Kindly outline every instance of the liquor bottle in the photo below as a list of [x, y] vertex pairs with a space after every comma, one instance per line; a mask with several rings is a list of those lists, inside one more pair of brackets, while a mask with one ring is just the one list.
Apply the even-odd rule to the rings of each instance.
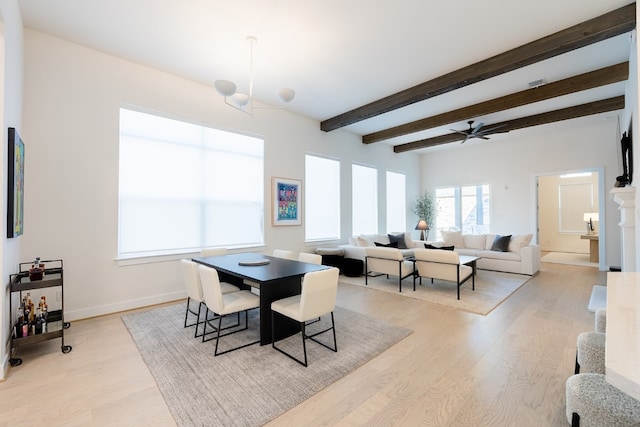
[[40, 308], [36, 308], [36, 316], [34, 324], [34, 334], [42, 334], [42, 316]]

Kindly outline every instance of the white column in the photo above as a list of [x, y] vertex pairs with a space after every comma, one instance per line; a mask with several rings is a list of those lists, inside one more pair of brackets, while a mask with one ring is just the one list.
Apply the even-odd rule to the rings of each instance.
[[631, 272], [636, 271], [636, 248], [635, 215], [635, 187], [630, 186], [620, 187], [615, 188], [610, 191], [610, 196], [619, 206], [618, 208], [621, 214], [621, 220], [619, 224], [621, 231], [621, 255], [622, 263], [621, 268], [623, 272]]

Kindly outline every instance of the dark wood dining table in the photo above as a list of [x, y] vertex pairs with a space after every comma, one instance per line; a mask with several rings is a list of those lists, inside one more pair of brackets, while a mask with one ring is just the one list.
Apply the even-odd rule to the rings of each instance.
[[[307, 273], [332, 268], [329, 266], [319, 265], [269, 256], [256, 253], [238, 253], [219, 256], [193, 258], [193, 261], [216, 269], [221, 280], [240, 285], [246, 289], [250, 286], [259, 287], [260, 305], [259, 311], [260, 321], [260, 345], [270, 344], [272, 340], [271, 327], [271, 302], [301, 293], [301, 284], [303, 276]], [[288, 337], [300, 331], [299, 323], [278, 316], [275, 327], [276, 340]], [[241, 265], [243, 264], [256, 264], [254, 265]]]

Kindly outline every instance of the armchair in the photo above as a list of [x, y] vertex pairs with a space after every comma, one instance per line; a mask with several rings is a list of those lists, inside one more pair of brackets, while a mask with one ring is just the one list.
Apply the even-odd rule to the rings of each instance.
[[455, 282], [457, 286], [457, 299], [460, 300], [460, 286], [470, 278], [472, 279], [472, 289], [475, 290], [475, 276], [473, 273], [473, 268], [469, 266], [460, 264], [460, 258], [457, 252], [453, 251], [438, 249], [416, 249], [414, 252], [417, 274], [414, 278], [414, 289], [417, 276], [422, 283], [422, 277], [431, 278], [432, 284], [434, 279], [438, 279]]
[[[402, 292], [402, 280], [409, 276], [413, 275], [413, 266], [411, 262], [404, 259], [402, 252], [399, 249], [386, 247], [365, 247], [365, 285], [368, 285], [369, 272], [374, 272], [386, 274], [387, 278], [391, 275], [398, 276], [398, 280], [399, 292]], [[414, 281], [414, 291], [415, 289], [415, 279]]]

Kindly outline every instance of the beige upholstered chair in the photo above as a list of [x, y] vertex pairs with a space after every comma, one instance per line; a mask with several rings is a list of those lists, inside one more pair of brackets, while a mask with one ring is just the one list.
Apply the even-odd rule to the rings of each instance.
[[640, 402], [609, 383], [603, 374], [591, 373], [582, 373], [569, 377], [566, 383], [566, 417], [572, 427], [602, 427], [606, 426], [627, 427], [640, 425]]
[[[402, 292], [402, 280], [413, 275], [413, 266], [412, 262], [405, 260], [401, 251], [395, 248], [385, 247], [365, 247], [365, 285], [368, 285], [368, 281], [369, 273], [379, 273], [386, 274], [387, 278], [391, 275], [398, 277], [399, 292]], [[415, 282], [414, 289], [415, 291]]]
[[273, 252], [273, 256], [275, 257], [293, 260], [296, 260], [296, 257], [293, 251], [277, 249], [276, 248]]
[[596, 310], [595, 315], [595, 331], [598, 332], [606, 332], [606, 308], [601, 308]]
[[[460, 300], [460, 286], [471, 277], [472, 281], [472, 289], [475, 290], [475, 277], [471, 266], [461, 265], [459, 255], [455, 251], [436, 249], [427, 249], [417, 248], [414, 252], [416, 263], [417, 276], [422, 284], [422, 277], [431, 278], [432, 284], [434, 279], [456, 282], [457, 290], [457, 299]], [[415, 286], [416, 276], [414, 276], [414, 288]]]
[[203, 248], [201, 251], [201, 257], [219, 256], [226, 255], [228, 251], [227, 252], [227, 248], [224, 248], [217, 247], [213, 248]]
[[[260, 303], [259, 297], [248, 291], [241, 291], [223, 294], [217, 271], [215, 269], [200, 265], [199, 268], [199, 273], [202, 285], [203, 297], [207, 308], [206, 313], [213, 311], [217, 316], [218, 324], [215, 328], [216, 336], [216, 343], [214, 352], [214, 356], [223, 354], [261, 342], [259, 340], [247, 343], [240, 346], [223, 351], [218, 352], [220, 338], [240, 331], [248, 329], [248, 311], [259, 307]], [[221, 331], [230, 328], [222, 328], [222, 319], [231, 314], [237, 314], [238, 318], [238, 327], [240, 323], [240, 312], [245, 312], [245, 324], [244, 328], [238, 329], [234, 329], [221, 335]], [[203, 341], [206, 334], [206, 330], [208, 322], [204, 322]]]
[[582, 373], [594, 373], [605, 374], [605, 346], [606, 334], [602, 332], [584, 332], [578, 335], [576, 357], [575, 374]]
[[[272, 347], [303, 365], [308, 367], [306, 345], [306, 340], [309, 339], [337, 353], [337, 344], [335, 328], [334, 311], [337, 293], [339, 271], [336, 267], [307, 273], [304, 277], [301, 294], [274, 301], [271, 305], [272, 315]], [[276, 346], [275, 333], [275, 318], [276, 314], [290, 318], [300, 323], [304, 358], [304, 362]], [[305, 322], [322, 316], [331, 313], [331, 327], [307, 336]], [[333, 348], [315, 339], [314, 337], [332, 330], [334, 343]]]
[[320, 265], [322, 264], [322, 257], [321, 255], [303, 252], [300, 252], [298, 256], [298, 261], [315, 264]]
[[[201, 283], [198, 268], [199, 264], [187, 259], [182, 259], [180, 263], [183, 279], [188, 297], [185, 315], [184, 327], [196, 326], [195, 330], [194, 337], [198, 337], [198, 326], [204, 322], [200, 320], [202, 306], [204, 302]], [[221, 283], [221, 289], [223, 293], [228, 293], [240, 291], [240, 288], [228, 283]], [[196, 319], [195, 322], [188, 324], [188, 318], [189, 314], [195, 315]], [[198, 303], [197, 311], [190, 306], [192, 301], [194, 301]]]

